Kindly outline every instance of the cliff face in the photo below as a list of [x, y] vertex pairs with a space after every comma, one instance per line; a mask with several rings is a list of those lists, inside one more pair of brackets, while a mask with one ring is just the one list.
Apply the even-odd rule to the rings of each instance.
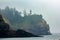
[[[9, 24], [5, 23], [2, 17], [2, 15], [0, 15], [0, 38], [4, 38], [11, 37], [38, 37], [40, 36], [35, 35], [33, 34], [20, 29], [16, 31], [11, 29], [10, 28]], [[40, 38], [41, 37], [42, 37], [41, 35]]]
[[8, 35], [9, 29], [9, 25], [6, 23], [5, 22], [2, 17], [2, 15], [0, 15], [0, 37], [4, 37]]
[[15, 9], [13, 9], [8, 7], [2, 10], [0, 10], [1, 13], [6, 16], [6, 17], [9, 21], [10, 24], [14, 26], [11, 27], [14, 29], [21, 29], [26, 31], [35, 35], [50, 35], [51, 34], [50, 31], [49, 24], [47, 24], [47, 22], [43, 19], [42, 15], [33, 15], [35, 14], [31, 15], [32, 14], [27, 15], [24, 13], [25, 14], [23, 18], [21, 15], [21, 12], [19, 12]]
[[24, 17], [24, 21], [21, 23], [24, 24], [20, 26], [23, 26], [21, 28], [26, 31], [32, 33], [36, 35], [50, 35], [51, 34], [50, 31], [49, 25], [47, 23], [42, 17], [41, 15], [30, 15], [32, 16], [28, 16]]

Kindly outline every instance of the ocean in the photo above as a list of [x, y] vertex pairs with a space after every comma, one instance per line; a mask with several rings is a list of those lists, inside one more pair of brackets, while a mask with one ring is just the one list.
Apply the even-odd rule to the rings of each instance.
[[0, 40], [60, 40], [60, 33], [56, 34], [48, 35], [44, 35], [44, 37], [34, 37], [22, 38], [0, 38]]

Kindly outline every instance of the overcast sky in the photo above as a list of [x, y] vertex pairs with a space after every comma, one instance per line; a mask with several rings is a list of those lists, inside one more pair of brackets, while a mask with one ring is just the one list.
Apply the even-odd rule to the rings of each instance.
[[5, 8], [7, 6], [14, 8], [15, 8], [19, 11], [21, 11], [25, 9], [29, 12], [30, 8], [33, 12], [33, 13], [42, 14], [44, 19], [46, 20], [50, 27], [50, 31], [53, 33], [60, 33], [60, 0], [0, 0], [0, 8]]

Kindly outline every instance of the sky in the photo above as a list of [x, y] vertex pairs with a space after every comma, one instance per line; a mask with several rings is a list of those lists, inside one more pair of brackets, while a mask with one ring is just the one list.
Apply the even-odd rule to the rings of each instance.
[[60, 31], [60, 0], [0, 0], [0, 8], [4, 9], [7, 5], [8, 6], [12, 8], [15, 8], [19, 11], [23, 11], [25, 8], [28, 13], [30, 9], [31, 9], [33, 13], [38, 14], [42, 14], [44, 19], [46, 20], [50, 27], [51, 34], [52, 33], [60, 33], [59, 29]]

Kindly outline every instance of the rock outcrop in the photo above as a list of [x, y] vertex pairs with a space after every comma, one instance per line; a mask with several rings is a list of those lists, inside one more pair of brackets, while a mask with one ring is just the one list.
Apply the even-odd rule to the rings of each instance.
[[12, 28], [17, 29], [15, 30], [20, 29], [21, 29], [27, 32], [31, 33], [35, 35], [50, 35], [51, 33], [50, 32], [50, 28], [48, 23], [47, 25], [47, 23], [42, 16], [43, 15], [33, 15], [35, 14], [31, 15], [32, 13], [32, 12], [31, 10], [29, 15], [25, 15], [28, 13], [24, 12], [24, 14], [25, 14], [23, 18], [21, 15], [22, 13], [17, 11], [17, 10], [12, 8], [6, 7], [5, 9], [1, 10], [0, 10], [2, 14], [6, 16], [6, 17], [9, 21], [11, 24], [12, 26], [13, 24]]
[[[20, 29], [16, 31], [15, 30], [11, 30], [9, 25], [6, 23], [4, 21], [2, 17], [2, 15], [0, 15], [0, 38], [4, 38], [11, 37], [39, 37], [39, 36], [38, 36], [33, 34]], [[41, 37], [42, 37], [41, 35], [40, 38]]]
[[49, 25], [47, 23], [42, 17], [42, 15], [32, 15], [24, 17], [24, 21], [20, 24], [24, 24], [20, 26], [23, 26], [20, 28], [28, 32], [32, 33], [36, 35], [50, 35], [51, 34], [50, 31]]

